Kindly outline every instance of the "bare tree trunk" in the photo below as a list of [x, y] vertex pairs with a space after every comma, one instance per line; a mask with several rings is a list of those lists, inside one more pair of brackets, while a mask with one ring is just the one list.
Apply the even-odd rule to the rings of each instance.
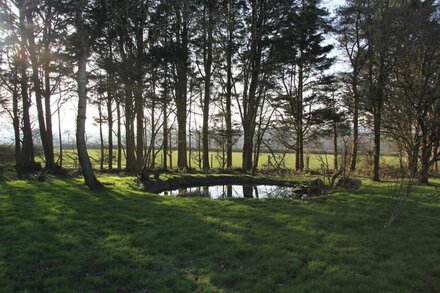
[[108, 95], [107, 104], [107, 108], [108, 136], [108, 169], [110, 172], [113, 168], [113, 120], [112, 99], [111, 93], [109, 91]]
[[[157, 98], [156, 97], [156, 87], [157, 77], [155, 69], [153, 69], [151, 75], [152, 75], [151, 108], [151, 135], [150, 144], [148, 150], [148, 157], [150, 161], [148, 162], [148, 166], [153, 169], [154, 169], [156, 165], [156, 161], [155, 142], [157, 135], [156, 124], [156, 120], [155, 115]], [[145, 128], [147, 129], [146, 125]]]
[[[77, 126], [76, 135], [78, 156], [85, 182], [90, 189], [94, 190], [104, 187], [97, 179], [94, 174], [88, 153], [87, 151], [85, 135], [85, 127], [87, 103], [87, 74], [86, 70], [88, 54], [87, 52], [86, 41], [83, 39], [88, 36], [82, 29], [82, 24], [76, 26], [81, 40], [82, 49], [78, 57], [78, 69], [77, 73], [78, 95], [78, 103]], [[82, 23], [82, 16], [81, 19], [76, 20]], [[82, 15], [81, 11], [79, 14]]]
[[[111, 70], [107, 74], [107, 78], [108, 82], [107, 87], [107, 111], [108, 133], [108, 168], [110, 172], [113, 168], [113, 111], [112, 107], [113, 97], [113, 88], [114, 84], [113, 73]], [[113, 57], [112, 46], [111, 41], [109, 45], [110, 51], [110, 62], [113, 63]]]
[[232, 135], [232, 113], [231, 109], [232, 91], [232, 61], [228, 55], [228, 65], [227, 82], [226, 105], [226, 113], [225, 117], [226, 129], [226, 144], [227, 168], [232, 168], [232, 146], [233, 142]]
[[203, 125], [202, 129], [203, 137], [203, 169], [206, 170], [210, 169], [209, 162], [209, 118], [209, 114], [211, 94], [211, 84], [212, 66], [213, 58], [212, 53], [213, 33], [213, 29], [212, 0], [206, 0], [204, 10], [204, 19], [206, 23], [206, 19], [207, 17], [207, 25], [205, 23], [204, 28], [204, 48], [203, 52], [204, 58], [204, 71], [205, 75], [204, 80], [204, 91], [203, 114]]
[[[59, 167], [62, 168], [63, 166], [63, 150], [62, 135], [61, 128], [60, 107], [59, 107], [57, 111], [58, 125], [58, 130], [59, 148]], [[61, 97], [60, 98], [61, 100]]]
[[23, 126], [22, 131], [23, 131], [22, 154], [22, 166], [24, 171], [28, 171], [33, 169], [37, 166], [34, 160], [34, 150], [32, 132], [31, 126], [29, 108], [30, 110], [31, 101], [29, 95], [28, 89], [27, 66], [26, 62], [27, 58], [26, 53], [26, 28], [25, 15], [24, 11], [26, 8], [24, 7], [25, 3], [23, 0], [19, 0], [19, 6], [20, 13], [19, 17], [20, 23], [20, 32], [21, 36], [20, 45], [20, 81], [23, 109]]
[[133, 91], [135, 86], [133, 78], [133, 74], [129, 68], [130, 64], [128, 58], [127, 53], [124, 47], [124, 43], [126, 42], [126, 33], [122, 28], [119, 32], [118, 44], [121, 57], [122, 63], [120, 67], [122, 78], [124, 84], [125, 100], [124, 98], [125, 110], [125, 144], [126, 164], [125, 168], [127, 172], [132, 172], [136, 170], [136, 165], [134, 124], [135, 112], [133, 108]]
[[434, 158], [434, 160], [431, 167], [434, 170], [432, 171], [438, 172], [438, 159], [440, 156], [440, 152], [439, 154], [440, 148], [440, 140], [438, 139], [436, 139], [433, 146], [432, 154], [432, 158]]
[[143, 81], [143, 73], [142, 66], [144, 50], [143, 27], [143, 22], [137, 24], [136, 33], [137, 55], [135, 66], [136, 70], [136, 82], [134, 94], [135, 96], [136, 125], [136, 166], [135, 168], [137, 172], [142, 169], [145, 163], [144, 150], [144, 107], [143, 88], [144, 90]]
[[170, 146], [169, 150], [170, 162], [170, 169], [174, 168], [173, 167], [173, 158], [172, 141], [172, 129], [170, 129], [169, 134], [169, 140]]
[[184, 31], [182, 50], [186, 53], [182, 53], [183, 55], [177, 66], [178, 70], [178, 78], [176, 92], [177, 99], [176, 103], [177, 109], [178, 136], [178, 165], [177, 163], [179, 169], [187, 169], [187, 151], [186, 138], [187, 116], [186, 108], [187, 100], [187, 66], [188, 54], [186, 28]]
[[120, 103], [119, 99], [116, 100], [117, 118], [117, 143], [118, 147], [117, 152], [117, 167], [119, 171], [122, 170], [122, 139], [121, 134], [122, 136], [121, 125], [121, 116]]
[[27, 32], [28, 50], [31, 63], [32, 71], [32, 80], [34, 85], [34, 89], [36, 101], [38, 121], [39, 124], [40, 136], [45, 156], [45, 168], [50, 170], [54, 168], [54, 163], [53, 144], [49, 143], [49, 138], [47, 132], [45, 120], [45, 116], [42, 101], [43, 97], [42, 93], [41, 84], [39, 76], [39, 65], [38, 58], [36, 52], [35, 35], [34, 37], [33, 27], [34, 25], [32, 11], [29, 9], [26, 10], [27, 28], [28, 26]]
[[422, 151], [421, 166], [419, 177], [419, 183], [424, 184], [428, 184], [429, 182], [429, 155]]
[[358, 149], [359, 137], [359, 97], [357, 91], [357, 86], [354, 82], [353, 87], [354, 102], [353, 105], [354, 109], [353, 110], [353, 138], [351, 156], [350, 171], [353, 171], [352, 172], [356, 170], [357, 158]]
[[50, 158], [52, 158], [52, 162], [53, 166], [55, 165], [54, 160], [55, 154], [54, 156], [53, 137], [52, 116], [51, 104], [51, 100], [50, 75], [49, 77], [50, 68], [49, 70], [50, 65], [46, 65], [48, 69], [45, 70], [45, 111], [46, 125], [47, 145]]
[[155, 150], [156, 130], [156, 124], [155, 117], [156, 105], [155, 88], [153, 91], [154, 98], [153, 96], [151, 111], [151, 134], [150, 153], [151, 153], [150, 158], [151, 158], [151, 162], [150, 166], [154, 169], [156, 165], [156, 154]]
[[336, 172], [338, 169], [338, 143], [337, 126], [337, 122], [335, 121], [333, 121], [333, 138], [334, 156], [334, 171]]
[[163, 114], [163, 165], [163, 169], [166, 170], [168, 169], [167, 163], [168, 149], [168, 116], [167, 112], [168, 102], [168, 66], [166, 63], [164, 71], [164, 76], [163, 97], [163, 110], [162, 108]]
[[[188, 165], [189, 169], [192, 169], [192, 139], [191, 122], [191, 110], [190, 111], [189, 116], [189, 120], [188, 137]], [[193, 109], [191, 107], [191, 100], [190, 102], [190, 109]]]
[[254, 154], [254, 158], [252, 170], [252, 174], [255, 175], [257, 171], [259, 163], [262, 140], [262, 138], [261, 119], [259, 125], [257, 129], [255, 147]]
[[100, 99], [98, 107], [99, 121], [99, 128], [100, 146], [100, 171], [102, 172], [104, 168], [105, 153], [104, 148], [105, 150], [104, 143], [103, 132], [102, 128], [103, 120], [101, 105], [101, 99]]
[[[14, 90], [12, 94], [12, 103], [13, 107], [12, 112], [12, 116], [14, 132], [15, 154], [15, 162], [16, 166], [15, 167], [18, 174], [20, 177], [22, 170], [22, 156], [21, 151], [20, 128], [20, 122], [18, 106], [18, 100], [19, 94], [17, 86], [18, 85], [14, 85]], [[16, 71], [14, 76], [18, 77]]]
[[297, 105], [297, 122], [296, 120], [297, 126], [297, 148], [296, 169], [303, 172], [304, 166], [304, 160], [303, 137], [303, 66], [300, 61], [298, 72], [298, 82]]
[[374, 116], [374, 162], [373, 181], [380, 181], [380, 159], [381, 137], [381, 131], [382, 103], [381, 99], [377, 102]]
[[125, 169], [130, 172], [135, 171], [136, 169], [135, 145], [134, 140], [133, 110], [132, 107], [133, 98], [131, 90], [126, 88], [125, 95], [126, 93], [125, 102], [125, 133], [126, 137], [125, 140], [126, 165]]
[[[48, 151], [52, 159], [53, 167], [55, 166], [55, 159], [53, 141], [52, 113], [51, 106], [51, 94], [50, 76], [51, 68], [50, 37], [50, 27], [51, 25], [50, 20], [46, 20], [47, 23], [45, 25], [43, 34], [44, 50], [45, 54], [43, 60], [44, 60], [43, 67], [45, 88], [44, 92], [45, 106], [46, 131]], [[49, 5], [46, 17], [50, 19], [50, 15], [52, 14], [52, 9]]]
[[243, 145], [242, 166], [244, 171], [251, 171], [253, 166], [253, 148], [254, 144], [253, 142], [254, 138], [255, 128], [251, 126], [248, 126], [250, 122], [246, 123], [246, 128], [244, 124], [243, 126], [244, 132]]
[[234, 28], [234, 21], [235, 23], [234, 15], [234, 11], [233, 0], [228, 1], [228, 40], [226, 52], [227, 72], [226, 95], [226, 113], [225, 117], [226, 129], [226, 141], [227, 163], [227, 168], [232, 168], [232, 115], [231, 111], [232, 89], [233, 86], [232, 81], [232, 64], [233, 50]]
[[22, 161], [23, 159], [22, 165], [25, 170], [29, 170], [33, 169], [35, 165], [34, 156], [34, 150], [32, 132], [31, 126], [29, 108], [30, 110], [30, 98], [28, 92], [28, 85], [25, 65], [21, 64], [21, 90], [23, 107], [22, 112], [23, 110], [23, 132], [22, 155]]
[[243, 156], [242, 166], [244, 171], [248, 172], [252, 171], [253, 163], [254, 138], [256, 125], [256, 117], [259, 104], [259, 98], [257, 94], [257, 89], [259, 85], [259, 80], [261, 68], [262, 49], [261, 42], [261, 29], [263, 20], [264, 8], [263, 2], [256, 2], [252, 2], [252, 16], [251, 37], [250, 64], [251, 62], [250, 71], [250, 76], [249, 91], [243, 96], [243, 125], [244, 137]]
[[163, 166], [162, 166], [164, 170], [167, 170], [168, 168], [167, 164], [168, 148], [168, 129], [166, 103], [164, 103], [163, 113], [164, 117], [163, 124]]
[[296, 135], [295, 150], [295, 170], [298, 171], [299, 169], [300, 154], [299, 153], [299, 146], [300, 136], [298, 131], [296, 131]]
[[135, 98], [136, 120], [136, 166], [135, 170], [138, 171], [141, 169], [144, 164], [144, 111], [142, 95], [140, 95], [140, 98]]
[[[303, 132], [300, 133], [299, 150], [299, 170], [302, 171], [304, 170], [304, 141]], [[302, 122], [301, 123], [302, 125]], [[302, 126], [301, 127], [302, 129]]]
[[[178, 158], [177, 167], [182, 170], [183, 170], [187, 168], [187, 155], [186, 134], [186, 112], [180, 111], [178, 111], [177, 119], [178, 125]], [[183, 107], [182, 103], [178, 103], [181, 105], [177, 106], [182, 109]]]
[[408, 158], [408, 169], [412, 178], [416, 178], [417, 173], [418, 169], [418, 161], [420, 149], [419, 143], [417, 143], [414, 147], [413, 149], [409, 150], [407, 154]]
[[177, 167], [181, 170], [187, 169], [187, 139], [186, 135], [187, 121], [187, 82], [189, 54], [188, 43], [188, 9], [189, 9], [187, 1], [177, 2], [178, 4], [175, 8], [177, 24], [176, 39], [177, 50], [175, 52], [175, 65], [176, 71], [175, 94], [175, 98], [177, 122], [178, 139], [177, 144], [178, 154]]
[[102, 188], [104, 186], [96, 179], [87, 150], [85, 135], [85, 128], [87, 104], [87, 60], [89, 56], [89, 35], [84, 26], [83, 12], [86, 1], [82, 1], [76, 13], [75, 21], [75, 25], [79, 38], [77, 58], [78, 65], [77, 76], [76, 75], [78, 90], [78, 104], [76, 137], [78, 156], [85, 182], [90, 189], [94, 190]]
[[197, 136], [198, 142], [198, 166], [201, 171], [202, 168], [202, 151], [201, 138], [201, 134], [199, 129], [197, 132], [198, 138]]
[[432, 152], [432, 145], [428, 140], [428, 132], [426, 128], [427, 127], [422, 127], [422, 139], [421, 152], [421, 156], [420, 160], [421, 164], [418, 181], [422, 184], [428, 184], [429, 182], [428, 176], [429, 178], [430, 159]]

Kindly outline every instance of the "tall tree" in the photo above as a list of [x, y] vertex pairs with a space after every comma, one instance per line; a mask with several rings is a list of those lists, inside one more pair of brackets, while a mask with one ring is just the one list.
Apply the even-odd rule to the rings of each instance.
[[[120, 61], [117, 67], [119, 77], [123, 84], [123, 104], [125, 112], [125, 139], [126, 171], [133, 172], [139, 169], [139, 165], [143, 158], [143, 109], [143, 81], [144, 77], [143, 64], [144, 60], [143, 56], [145, 15], [146, 11], [139, 7], [145, 8], [143, 0], [137, 1], [123, 1], [111, 3], [111, 10], [112, 22], [115, 26], [117, 34], [117, 47]], [[137, 142], [140, 148], [135, 147]]]
[[295, 168], [302, 171], [304, 168], [304, 147], [305, 135], [308, 131], [311, 114], [312, 105], [316, 102], [317, 96], [314, 92], [317, 87], [329, 82], [329, 80], [323, 73], [333, 65], [333, 59], [328, 57], [328, 53], [333, 49], [333, 45], [324, 45], [325, 34], [331, 29], [327, 11], [321, 7], [320, 1], [311, 0], [313, 1], [301, 1], [300, 6], [296, 9], [294, 8], [290, 10], [288, 16], [279, 45], [278, 56], [282, 66], [281, 67], [280, 75], [282, 92], [285, 102], [285, 113], [294, 118], [291, 121], [294, 126], [296, 138], [295, 145]]
[[[0, 107], [1, 105], [0, 115], [7, 111], [11, 119], [14, 132], [15, 158], [15, 169], [20, 176], [23, 171], [21, 133], [20, 134], [21, 117], [21, 113], [19, 105], [20, 94], [19, 89], [20, 80], [19, 71], [19, 50], [8, 44], [3, 43], [3, 47], [0, 52], [0, 56], [5, 58], [0, 58], [0, 66], [3, 70], [0, 70]], [[11, 99], [7, 98], [11, 96]]]
[[19, 25], [18, 23], [20, 34], [20, 81], [22, 101], [23, 121], [23, 131], [22, 154], [22, 166], [25, 171], [32, 170], [35, 168], [33, 138], [30, 117], [30, 108], [31, 102], [29, 94], [28, 76], [27, 69], [28, 65], [27, 62], [27, 36], [25, 16], [26, 12], [26, 2], [21, 0], [16, 2], [19, 10]]
[[20, 110], [20, 73], [21, 65], [20, 44], [17, 20], [16, 16], [12, 11], [11, 3], [5, 2], [0, 2], [0, 6], [3, 12], [0, 18], [0, 34], [2, 34], [0, 52], [0, 105], [2, 108], [0, 115], [7, 111], [11, 119], [14, 131], [15, 159], [16, 171], [20, 176], [23, 171], [22, 145], [21, 134], [22, 114]]
[[223, 75], [226, 75], [226, 81], [222, 81], [224, 89], [223, 90], [225, 98], [223, 108], [226, 130], [226, 168], [232, 168], [233, 152], [233, 135], [234, 135], [232, 114], [233, 108], [232, 109], [233, 91], [236, 79], [234, 76], [234, 71], [236, 71], [237, 56], [240, 38], [239, 37], [239, 31], [243, 29], [242, 26], [240, 8], [244, 5], [243, 1], [235, 0], [224, 0], [219, 4], [219, 8], [221, 17], [218, 21], [220, 27], [218, 35], [216, 39], [219, 43], [224, 53], [223, 59], [219, 59], [221, 71], [217, 74], [222, 75], [220, 79], [224, 79]]
[[144, 113], [145, 103], [144, 92], [145, 84], [144, 86], [145, 66], [146, 59], [145, 50], [145, 39], [144, 41], [147, 20], [148, 16], [148, 1], [140, 0], [135, 2], [136, 13], [134, 17], [134, 30], [136, 46], [135, 68], [134, 71], [136, 74], [134, 80], [135, 84], [134, 93], [134, 98], [135, 102], [134, 104], [136, 112], [136, 170], [138, 171], [144, 167], [145, 162], [144, 147], [145, 143], [144, 134]]
[[[169, 139], [169, 117], [171, 113], [170, 105], [172, 101], [173, 88], [172, 79], [172, 69], [174, 48], [172, 38], [172, 33], [170, 29], [169, 23], [171, 19], [172, 11], [172, 6], [164, 1], [162, 1], [155, 4], [152, 9], [149, 34], [150, 32], [150, 40], [151, 44], [149, 52], [149, 57], [153, 67], [154, 65], [159, 81], [160, 87], [159, 91], [160, 97], [158, 102], [161, 104], [162, 126], [162, 168], [166, 171], [168, 168], [169, 148], [171, 147], [171, 143]], [[160, 90], [163, 92], [160, 95]]]
[[[49, 136], [46, 127], [46, 123], [43, 105], [43, 93], [40, 74], [40, 60], [39, 60], [37, 44], [35, 40], [35, 27], [34, 16], [39, 10], [37, 3], [26, 1], [25, 8], [26, 19], [27, 49], [29, 54], [29, 58], [31, 63], [32, 73], [33, 91], [34, 89], [37, 109], [40, 138], [42, 143], [45, 156], [46, 169], [53, 169], [54, 165], [53, 138], [51, 133]], [[47, 114], [51, 116], [51, 113]]]
[[175, 20], [175, 23], [172, 29], [174, 33], [174, 61], [176, 70], [175, 83], [175, 93], [174, 97], [176, 106], [176, 111], [178, 131], [178, 141], [177, 145], [178, 149], [178, 160], [177, 165], [179, 169], [185, 169], [188, 167], [187, 158], [187, 86], [189, 66], [189, 35], [190, 15], [191, 3], [187, 0], [182, 1], [177, 1], [173, 2], [173, 8]]
[[350, 111], [352, 118], [352, 144], [350, 170], [354, 172], [356, 168], [359, 140], [359, 124], [361, 89], [363, 85], [362, 74], [366, 60], [366, 44], [362, 30], [365, 20], [365, 1], [361, 1], [349, 0], [345, 5], [338, 9], [338, 20], [336, 29], [338, 42], [349, 62], [350, 68], [343, 76], [343, 80], [345, 81], [348, 91], [346, 102]]
[[394, 138], [401, 150], [407, 153], [409, 171], [412, 176], [418, 176], [419, 183], [428, 183], [429, 170], [436, 161], [440, 160], [439, 153], [434, 151], [438, 146], [440, 139], [439, 131], [440, 77], [440, 40], [431, 36], [440, 34], [440, 19], [437, 14], [439, 6], [431, 1], [409, 1], [400, 8], [398, 16], [400, 18], [398, 36], [401, 46], [390, 80], [389, 98], [384, 102], [384, 128], [389, 136]]
[[397, 19], [396, 8], [391, 1], [368, 0], [366, 6], [365, 14], [366, 20], [363, 28], [365, 35], [367, 62], [366, 66], [368, 90], [367, 105], [367, 110], [371, 113], [373, 122], [374, 151], [373, 181], [380, 181], [381, 133], [383, 108], [386, 97], [386, 90], [396, 59], [397, 44], [400, 43], [396, 39], [396, 21]]
[[286, 15], [284, 3], [275, 3], [264, 0], [252, 0], [246, 2], [246, 9], [248, 9], [248, 14], [244, 16], [245, 26], [244, 33], [249, 35], [241, 56], [243, 66], [243, 91], [241, 100], [239, 106], [243, 129], [243, 140], [242, 167], [244, 171], [249, 172], [253, 170], [255, 130], [257, 126], [257, 117], [259, 112], [262, 99], [265, 93], [266, 83], [273, 69], [271, 65], [274, 49], [273, 40], [278, 37], [281, 30], [279, 26]]
[[100, 2], [92, 2], [84, 0], [80, 0], [75, 3], [70, 3], [70, 11], [73, 11], [72, 19], [75, 30], [73, 37], [76, 45], [74, 48], [75, 52], [75, 60], [77, 64], [77, 71], [76, 75], [78, 99], [78, 108], [76, 128], [76, 139], [78, 156], [85, 182], [88, 187], [93, 190], [102, 188], [103, 186], [95, 176], [87, 150], [85, 134], [85, 127], [87, 108], [87, 87], [88, 79], [87, 66], [88, 58], [90, 57], [93, 43], [99, 35], [102, 24], [104, 20], [103, 14], [104, 12]]
[[203, 18], [202, 22], [203, 26], [203, 54], [204, 76], [204, 89], [203, 112], [202, 142], [203, 146], [203, 169], [205, 170], [209, 169], [209, 121], [210, 113], [211, 91], [211, 84], [213, 56], [213, 35], [214, 25], [215, 1], [211, 0], [204, 0], [203, 5]]

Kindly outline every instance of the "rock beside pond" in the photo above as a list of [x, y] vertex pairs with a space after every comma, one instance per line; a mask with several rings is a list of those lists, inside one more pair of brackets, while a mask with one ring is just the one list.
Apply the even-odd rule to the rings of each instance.
[[294, 198], [305, 198], [309, 196], [314, 196], [321, 195], [326, 193], [326, 191], [324, 183], [321, 179], [318, 178], [311, 181], [307, 184], [302, 184], [292, 188], [292, 192], [295, 194]]
[[144, 168], [139, 172], [137, 177], [139, 181], [143, 183], [147, 182], [151, 180], [151, 176], [153, 175], [154, 180], [159, 180], [160, 174], [159, 170], [153, 169]]
[[308, 185], [309, 190], [308, 194], [311, 195], [320, 195], [325, 193], [325, 188], [324, 183], [321, 179], [317, 178], [319, 179], [312, 180]]
[[362, 183], [362, 181], [358, 179], [348, 178], [344, 178], [346, 179], [340, 178], [342, 179], [339, 179], [336, 186], [339, 187], [346, 189], [348, 191], [355, 191], [361, 187]]

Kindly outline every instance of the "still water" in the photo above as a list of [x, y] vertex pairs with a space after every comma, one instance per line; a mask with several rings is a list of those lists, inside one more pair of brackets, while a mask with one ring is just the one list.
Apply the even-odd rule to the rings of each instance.
[[266, 198], [289, 198], [295, 195], [290, 187], [275, 185], [218, 185], [214, 186], [207, 186], [197, 187], [183, 188], [161, 192], [160, 195], [169, 196], [196, 197], [209, 197], [214, 199], [231, 198], [259, 198], [257, 199]]

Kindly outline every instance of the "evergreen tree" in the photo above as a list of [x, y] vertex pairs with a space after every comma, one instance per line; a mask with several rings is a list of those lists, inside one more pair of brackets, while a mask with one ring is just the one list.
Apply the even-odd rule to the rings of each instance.
[[330, 68], [333, 63], [333, 59], [328, 57], [328, 53], [332, 50], [333, 46], [324, 44], [325, 34], [329, 32], [331, 28], [328, 13], [321, 5], [320, 1], [312, 0], [310, 1], [302, 1], [299, 7], [292, 7], [289, 11], [285, 26], [283, 28], [282, 37], [278, 43], [278, 58], [280, 65], [280, 70], [279, 74], [281, 91], [281, 98], [283, 101], [285, 114], [293, 118], [289, 120], [293, 125], [296, 137], [295, 142], [295, 151], [296, 155], [295, 166], [296, 170], [304, 170], [304, 146], [305, 136], [309, 129], [310, 112], [318, 97], [314, 92], [316, 88], [321, 86], [329, 81], [323, 73]]

